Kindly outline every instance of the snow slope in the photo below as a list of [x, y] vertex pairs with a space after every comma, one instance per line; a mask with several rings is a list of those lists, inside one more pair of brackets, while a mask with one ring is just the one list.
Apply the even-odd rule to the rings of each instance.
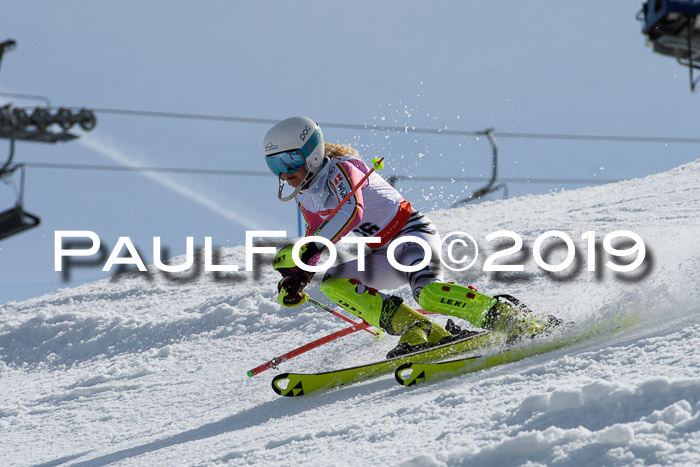
[[[266, 269], [256, 274], [233, 274], [217, 281], [205, 273], [190, 281], [173, 282], [154, 270], [148, 279], [141, 276], [95, 282], [0, 308], [0, 465], [133, 465], [254, 464], [531, 465], [587, 465], [700, 464], [700, 286], [700, 160], [661, 174], [615, 184], [542, 196], [531, 196], [430, 213], [443, 234], [457, 230], [468, 232], [488, 251], [487, 233], [505, 229], [520, 233], [526, 245], [524, 273], [478, 273], [487, 252], [469, 273], [449, 273], [446, 278], [476, 285], [485, 293], [512, 293], [535, 309], [581, 323], [619, 314], [636, 317], [641, 323], [621, 333], [601, 336], [565, 349], [485, 371], [410, 388], [398, 387], [391, 375], [360, 384], [295, 399], [280, 398], [269, 388], [274, 369], [250, 379], [244, 373], [258, 364], [317, 337], [345, 327], [345, 323], [311, 306], [283, 311], [275, 302], [275, 275]], [[602, 266], [606, 258], [600, 257], [596, 272], [586, 271], [584, 232], [595, 231], [598, 239], [615, 230], [631, 230], [643, 237], [649, 252], [640, 274], [616, 274]], [[376, 343], [368, 333], [358, 332], [283, 364], [279, 371], [322, 370], [378, 359], [396, 343], [392, 337]], [[530, 251], [537, 236], [548, 230], [563, 230], [576, 241], [578, 266], [552, 276], [534, 265]], [[223, 251], [225, 262], [245, 264], [242, 246]], [[395, 291], [408, 299], [407, 288]]]

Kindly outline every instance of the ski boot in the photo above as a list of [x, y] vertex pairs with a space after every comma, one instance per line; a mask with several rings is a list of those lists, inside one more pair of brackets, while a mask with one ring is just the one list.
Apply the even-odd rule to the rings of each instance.
[[502, 332], [506, 335], [506, 343], [511, 344], [525, 338], [533, 338], [539, 336], [548, 334], [552, 329], [563, 322], [550, 314], [545, 320], [533, 314], [529, 308], [523, 304], [517, 299], [509, 295], [499, 295], [495, 297], [498, 301], [488, 312], [485, 317], [482, 326], [486, 329], [491, 329], [495, 331]]
[[497, 299], [480, 293], [474, 288], [448, 283], [434, 282], [425, 286], [421, 291], [419, 297], [419, 305], [424, 309], [445, 315], [454, 316], [465, 320], [478, 327], [482, 327], [483, 320], [490, 309], [497, 303]]
[[544, 320], [536, 316], [525, 306], [520, 304], [520, 301], [509, 295], [501, 295], [493, 298], [480, 293], [474, 288], [447, 283], [435, 282], [425, 286], [419, 295], [419, 304], [425, 309], [442, 314], [459, 317], [478, 327], [505, 333], [508, 343], [514, 342], [523, 337], [533, 337], [547, 333], [555, 326], [562, 322], [556, 318], [550, 315]]
[[373, 326], [384, 330], [391, 335], [400, 336], [398, 345], [387, 354], [387, 358], [392, 358], [437, 345], [453, 336], [447, 330], [438, 324], [431, 321], [421, 314], [404, 303], [400, 297], [384, 294], [372, 288], [367, 287], [355, 279], [328, 279], [321, 284], [320, 289], [329, 299], [341, 306], [349, 312], [363, 319]]

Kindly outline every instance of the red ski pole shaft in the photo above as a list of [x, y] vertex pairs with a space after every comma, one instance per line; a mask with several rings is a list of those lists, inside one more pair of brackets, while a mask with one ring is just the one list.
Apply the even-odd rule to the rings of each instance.
[[250, 377], [254, 376], [270, 368], [274, 368], [279, 364], [315, 348], [344, 336], [369, 327], [368, 323], [362, 322], [364, 323], [357, 323], [352, 326], [343, 329], [306, 344], [264, 363], [253, 369], [248, 371], [247, 374]]
[[[342, 207], [360, 188], [374, 171], [376, 168], [383, 169], [383, 158], [373, 160], [373, 166], [369, 170], [362, 178], [350, 191], [342, 200], [337, 207], [333, 209], [326, 220], [318, 227], [314, 233], [316, 236], [322, 229], [337, 213]], [[344, 320], [354, 324], [359, 324], [354, 321], [337, 312], [327, 307], [321, 303], [307, 296], [307, 300], [319, 307]], [[367, 329], [370, 325], [368, 325], [362, 328], [376, 336], [380, 334], [368, 329]]]
[[[320, 308], [324, 310], [329, 312], [335, 316], [348, 322], [354, 325], [366, 323], [358, 323], [355, 321], [338, 312], [308, 296], [307, 301]], [[364, 330], [371, 334], [375, 336], [379, 335], [378, 333], [368, 328], [364, 328]]]
[[355, 193], [365, 182], [369, 177], [375, 170], [375, 166], [376, 167], [383, 163], [384, 157], [375, 162], [373, 162], [373, 166], [353, 188], [343, 199], [338, 205], [330, 214], [326, 219], [317, 229], [313, 235], [317, 235], [322, 229], [337, 213], [342, 207]]
[[[354, 325], [326, 336], [304, 345], [285, 354], [275, 358], [247, 372], [249, 377], [254, 376], [268, 369], [326, 343], [359, 330], [365, 330], [377, 336], [377, 333], [368, 329], [371, 325], [365, 322], [357, 323], [334, 310], [329, 308], [308, 296], [308, 300], [313, 304], [325, 310], [346, 321], [353, 323]], [[362, 186], [377, 167], [381, 169], [381, 165], [384, 158], [373, 161], [373, 166], [343, 199], [324, 222], [319, 226], [313, 235], [317, 235], [321, 230], [337, 213], [343, 206]]]

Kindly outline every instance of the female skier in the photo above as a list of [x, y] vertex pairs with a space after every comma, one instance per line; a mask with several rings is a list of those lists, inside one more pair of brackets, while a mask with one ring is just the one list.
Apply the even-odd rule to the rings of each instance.
[[[265, 160], [270, 169], [279, 179], [278, 197], [282, 201], [294, 199], [306, 222], [306, 236], [318, 235], [335, 242], [351, 232], [360, 236], [381, 238], [379, 242], [367, 244], [371, 252], [364, 257], [364, 270], [360, 270], [358, 259], [329, 268], [324, 274], [320, 289], [329, 299], [370, 324], [400, 338], [397, 346], [388, 353], [387, 359], [446, 342], [460, 329], [450, 322], [444, 327], [432, 321], [405, 303], [402, 298], [378, 291], [409, 284], [414, 300], [426, 310], [461, 318], [478, 327], [505, 332], [509, 341], [546, 332], [556, 321], [555, 317], [548, 321], [535, 318], [525, 307], [519, 307], [512, 297], [492, 297], [479, 293], [473, 288], [444, 282], [438, 254], [441, 243], [437, 230], [430, 220], [418, 211], [375, 171], [332, 218], [326, 218], [369, 171], [355, 150], [348, 145], [324, 143], [320, 127], [308, 117], [294, 117], [279, 122], [267, 132], [263, 145]], [[283, 275], [278, 285], [278, 302], [287, 307], [299, 306], [307, 299], [304, 291], [314, 274], [298, 268], [291, 258], [292, 244], [280, 250], [274, 261], [274, 268]], [[419, 237], [428, 244], [432, 252], [432, 261], [420, 270], [407, 273], [391, 267], [387, 255], [390, 242], [405, 236]], [[401, 265], [412, 266], [421, 263], [426, 255], [422, 245], [416, 242], [405, 242], [394, 251], [395, 258]], [[323, 243], [309, 242], [301, 251], [301, 261], [309, 265], [316, 265], [324, 248]], [[286, 183], [295, 189], [290, 195], [282, 195]]]

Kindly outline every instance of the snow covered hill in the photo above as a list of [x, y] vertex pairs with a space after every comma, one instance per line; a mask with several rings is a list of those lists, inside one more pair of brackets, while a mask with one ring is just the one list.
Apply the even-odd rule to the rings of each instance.
[[[216, 281], [208, 274], [176, 283], [156, 271], [147, 279], [140, 276], [96, 282], [0, 307], [0, 465], [107, 465], [293, 464], [512, 465], [584, 465], [699, 464], [700, 460], [700, 189], [700, 160], [661, 174], [615, 184], [542, 196], [525, 197], [430, 213], [443, 234], [453, 231], [470, 232], [484, 249], [476, 266], [466, 273], [448, 273], [447, 279], [476, 285], [484, 293], [511, 293], [535, 309], [581, 323], [619, 314], [638, 317], [639, 324], [621, 333], [601, 336], [565, 349], [496, 368], [410, 388], [399, 387], [391, 375], [360, 384], [295, 399], [280, 398], [269, 388], [275, 369], [247, 379], [246, 370], [304, 343], [342, 328], [347, 324], [310, 305], [283, 311], [275, 302], [276, 275], [266, 269], [254, 276], [241, 273]], [[380, 358], [396, 343], [390, 336], [376, 343], [368, 333], [357, 332], [281, 365], [280, 371], [325, 370]], [[647, 245], [647, 259], [636, 273], [615, 273], [603, 265], [608, 258], [599, 253], [595, 272], [587, 271], [585, 232], [595, 231], [597, 240], [616, 230], [634, 231]], [[546, 273], [531, 259], [534, 240], [549, 229], [567, 233], [577, 243], [576, 263], [561, 273]], [[492, 246], [483, 237], [499, 229], [517, 232], [525, 242], [524, 252], [505, 259], [526, 265], [523, 273], [482, 273], [481, 267]], [[244, 265], [243, 247], [226, 250], [222, 261]], [[562, 261], [559, 249], [548, 260], [552, 264]], [[408, 289], [395, 291], [408, 299]]]

